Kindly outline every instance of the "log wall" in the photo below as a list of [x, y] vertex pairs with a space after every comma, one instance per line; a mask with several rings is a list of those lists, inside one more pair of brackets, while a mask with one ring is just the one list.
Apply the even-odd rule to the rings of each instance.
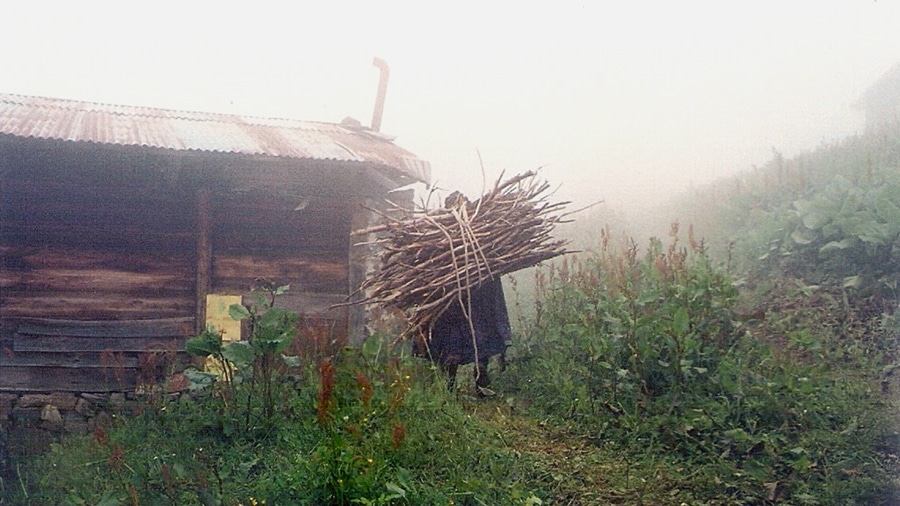
[[[349, 289], [348, 257], [351, 221], [363, 199], [334, 191], [342, 183], [334, 179], [328, 188], [309, 188], [310, 196], [299, 197], [296, 180], [288, 193], [268, 183], [260, 187], [252, 169], [227, 163], [221, 154], [200, 157], [132, 148], [0, 138], [0, 391], [106, 391], [134, 384], [140, 378], [142, 360], [163, 350], [182, 349], [184, 341], [203, 327], [205, 292], [248, 296], [261, 277], [292, 288], [277, 303], [304, 316], [300, 350], [316, 355], [346, 344], [348, 332], [348, 308], [333, 306], [345, 302]], [[298, 171], [272, 172], [285, 178]]]
[[140, 366], [150, 356], [170, 350], [172, 364], [183, 359], [175, 352], [193, 332], [195, 304], [193, 280], [195, 215], [189, 194], [174, 182], [160, 177], [159, 163], [147, 165], [146, 161], [115, 151], [98, 148], [96, 158], [71, 146], [34, 146], [24, 150], [17, 144], [0, 144], [5, 154], [0, 160], [0, 203], [0, 390], [96, 392], [132, 388], [142, 374], [161, 375], [160, 369]]
[[276, 305], [295, 311], [304, 317], [300, 347], [305, 353], [316, 354], [344, 345], [347, 341], [347, 308], [333, 306], [346, 301], [348, 290], [348, 249], [351, 211], [357, 204], [350, 198], [329, 197], [305, 198], [300, 206], [298, 198], [272, 195], [231, 195], [214, 198], [211, 224], [213, 245], [210, 289], [212, 293], [249, 295], [251, 289], [262, 280], [269, 280], [278, 285], [290, 285], [290, 290], [276, 300]]

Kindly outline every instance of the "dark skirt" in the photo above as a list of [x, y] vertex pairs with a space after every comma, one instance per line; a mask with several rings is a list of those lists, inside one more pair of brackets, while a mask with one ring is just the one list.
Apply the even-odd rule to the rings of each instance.
[[416, 340], [414, 350], [417, 355], [429, 358], [439, 364], [448, 366], [468, 364], [477, 361], [485, 364], [489, 357], [503, 353], [510, 339], [510, 325], [501, 280], [495, 279], [484, 283], [471, 291], [471, 300], [456, 301], [434, 324], [430, 331], [430, 336], [426, 333], [424, 339]]

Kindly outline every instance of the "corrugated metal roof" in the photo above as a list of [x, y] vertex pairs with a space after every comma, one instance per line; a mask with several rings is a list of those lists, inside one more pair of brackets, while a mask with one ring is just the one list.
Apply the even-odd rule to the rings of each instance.
[[392, 143], [387, 136], [361, 128], [350, 128], [335, 124], [273, 118], [264, 118], [227, 114], [181, 111], [144, 107], [112, 105], [71, 100], [0, 93], [0, 134], [46, 139], [119, 145], [143, 146], [184, 151], [203, 151], [280, 157], [284, 158], [364, 162], [392, 167], [417, 180], [427, 181], [430, 170], [428, 163]]

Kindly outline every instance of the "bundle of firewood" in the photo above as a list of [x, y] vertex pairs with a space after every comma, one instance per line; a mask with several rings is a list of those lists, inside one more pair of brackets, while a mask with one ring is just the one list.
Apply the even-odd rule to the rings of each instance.
[[485, 281], [525, 268], [566, 253], [566, 241], [554, 239], [551, 235], [554, 226], [567, 215], [560, 212], [568, 202], [549, 203], [544, 195], [550, 184], [536, 180], [536, 172], [530, 171], [502, 182], [499, 178], [493, 189], [472, 203], [456, 191], [446, 199], [444, 208], [419, 212], [401, 211], [399, 216], [385, 216], [383, 224], [360, 232], [383, 232], [381, 270], [362, 284], [362, 303], [375, 303], [404, 310], [409, 318], [409, 330], [426, 329], [454, 302]]

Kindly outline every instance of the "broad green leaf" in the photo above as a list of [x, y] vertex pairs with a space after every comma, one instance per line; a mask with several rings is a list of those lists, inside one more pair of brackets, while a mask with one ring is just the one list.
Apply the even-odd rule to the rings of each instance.
[[862, 283], [862, 278], [858, 274], [854, 276], [844, 277], [842, 286], [845, 288], [858, 288]]
[[254, 297], [258, 306], [263, 307], [268, 307], [269, 303], [268, 294], [264, 292], [260, 291], [253, 292]]
[[254, 356], [254, 352], [250, 345], [250, 343], [246, 341], [236, 341], [228, 344], [223, 351], [223, 356], [239, 368], [247, 366], [252, 363]]
[[839, 216], [845, 217], [850, 216], [858, 212], [862, 209], [862, 203], [863, 195], [859, 192], [854, 191], [849, 193], [842, 203], [841, 208], [839, 211]]
[[885, 222], [891, 225], [894, 230], [900, 227], [900, 206], [893, 202], [889, 196], [887, 191], [884, 191], [878, 198], [875, 203], [876, 215]]
[[401, 487], [391, 482], [387, 482], [385, 485], [388, 491], [392, 493], [391, 498], [406, 498], [406, 491]]
[[190, 381], [190, 390], [199, 390], [207, 387], [213, 384], [217, 379], [217, 375], [197, 370], [198, 369], [188, 368], [183, 371], [183, 373]]
[[232, 319], [239, 321], [244, 320], [250, 317], [251, 315], [248, 309], [244, 306], [240, 304], [232, 304], [229, 308], [229, 314]]
[[203, 357], [220, 353], [222, 349], [222, 339], [220, 334], [216, 331], [214, 327], [210, 327], [197, 336], [186, 341], [185, 346], [185, 351], [190, 355]]
[[883, 223], [879, 223], [878, 218], [870, 211], [861, 211], [844, 221], [847, 223], [843, 226], [847, 234], [855, 237], [864, 242], [872, 244], [884, 244], [893, 240], [890, 233], [891, 226]]
[[793, 202], [793, 205], [797, 212], [800, 217], [804, 215], [811, 210], [813, 204], [809, 201], [800, 199]]
[[806, 472], [809, 468], [811, 464], [809, 458], [805, 456], [801, 456], [801, 457], [795, 460], [792, 464], [793, 469], [797, 472], [802, 473]]
[[813, 209], [802, 216], [802, 222], [805, 227], [811, 230], [818, 230], [831, 221], [831, 216], [821, 210]]
[[801, 245], [806, 245], [811, 243], [816, 237], [815, 232], [799, 228], [797, 228], [792, 232], [790, 237], [796, 244]]
[[302, 358], [297, 356], [290, 356], [281, 354], [281, 357], [284, 363], [289, 367], [293, 368], [302, 366]]
[[820, 253], [827, 254], [833, 253], [844, 250], [853, 246], [856, 242], [855, 238], [845, 238], [839, 241], [832, 241], [828, 243], [819, 250]]
[[748, 441], [751, 439], [749, 434], [742, 429], [738, 428], [724, 431], [724, 435], [730, 438], [734, 441], [739, 443]]
[[536, 496], [532, 494], [525, 500], [525, 506], [542, 506], [543, 504], [542, 500]]

